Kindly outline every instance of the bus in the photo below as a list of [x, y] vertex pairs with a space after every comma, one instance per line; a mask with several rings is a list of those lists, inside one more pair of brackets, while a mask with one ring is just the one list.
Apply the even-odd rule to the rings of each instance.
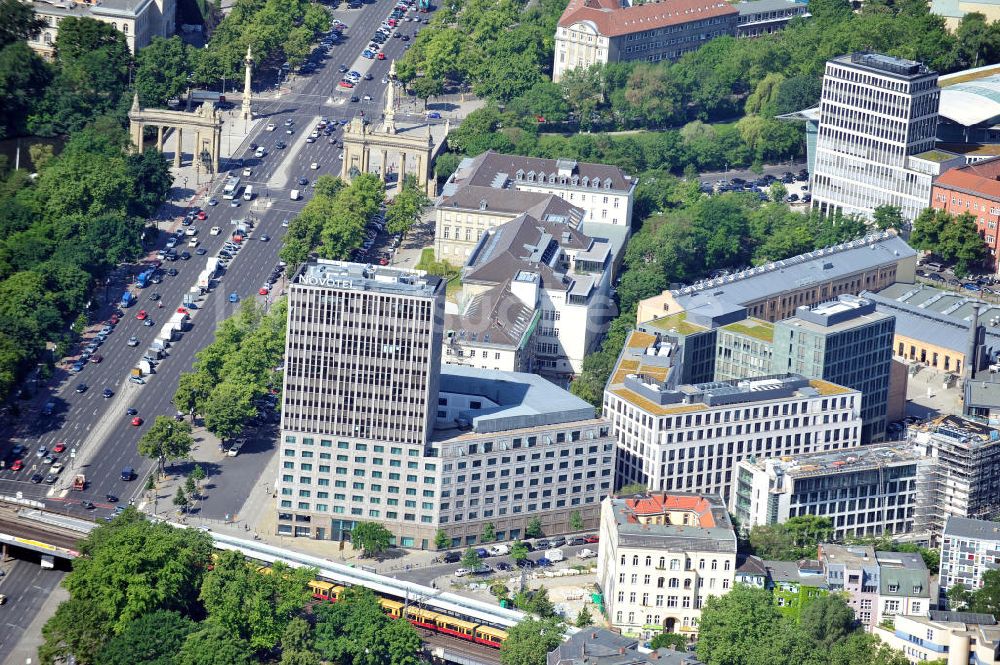
[[232, 176], [227, 179], [223, 191], [223, 199], [232, 200], [237, 196], [240, 188], [240, 178], [236, 176]]

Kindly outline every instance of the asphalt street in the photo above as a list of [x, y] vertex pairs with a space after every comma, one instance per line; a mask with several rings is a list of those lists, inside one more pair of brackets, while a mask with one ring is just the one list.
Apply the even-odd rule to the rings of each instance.
[[42, 569], [37, 560], [13, 560], [9, 565], [5, 564], [6, 575], [0, 578], [0, 594], [7, 596], [7, 602], [0, 607], [0, 663], [4, 662], [28, 628], [41, 606], [61, 581], [66, 573], [58, 569]]
[[[154, 462], [139, 457], [135, 444], [157, 415], [173, 415], [172, 399], [180, 373], [191, 369], [195, 353], [213, 340], [216, 326], [240, 306], [228, 301], [233, 292], [240, 299], [257, 298], [266, 305], [272, 297], [256, 295], [278, 260], [284, 220], [292, 218], [310, 198], [312, 181], [321, 174], [340, 175], [339, 148], [322, 135], [313, 143], [305, 142], [319, 117], [348, 120], [364, 111], [366, 119], [379, 120], [389, 62], [401, 56], [407, 43], [391, 37], [385, 44], [386, 61], [370, 60], [360, 57], [378, 26], [387, 18], [396, 0], [378, 0], [358, 10], [340, 9], [332, 14], [347, 24], [343, 40], [334, 46], [314, 74], [291, 81], [289, 90], [272, 99], [261, 98], [254, 103], [257, 125], [231, 160], [223, 164], [231, 170], [216, 179], [210, 194], [218, 200], [218, 206], [204, 206], [208, 219], [194, 222], [200, 244], [209, 253], [193, 254], [189, 261], [164, 262], [162, 269], [176, 268], [179, 274], [142, 289], [131, 287], [138, 297], [98, 352], [104, 359], [100, 364], [87, 363], [81, 373], [63, 379], [51, 392], [56, 405], [53, 415], [33, 414], [25, 417], [14, 441], [27, 447], [22, 470], [0, 469], [0, 495], [17, 493], [82, 516], [103, 517], [115, 506], [104, 499], [109, 493], [126, 502], [139, 494]], [[143, 386], [126, 380], [169, 317], [181, 304], [210, 257], [216, 255], [232, 231], [231, 221], [248, 217], [257, 221], [253, 233], [209, 294], [191, 312], [191, 327], [173, 345]], [[268, 453], [244, 456], [227, 474], [228, 459], [219, 465], [209, 483], [239, 506], [268, 460]], [[241, 183], [253, 185], [256, 199], [233, 208], [220, 194], [225, 175], [240, 175], [244, 167], [253, 173]], [[67, 447], [58, 461], [67, 465], [54, 486], [30, 483], [33, 473], [49, 471], [38, 451], [62, 443]], [[360, 81], [352, 91], [337, 91], [341, 63], [361, 73], [371, 72], [373, 81]], [[140, 271], [136, 265], [120, 272], [121, 281], [108, 285], [108, 299], [119, 300], [127, 277]], [[68, 489], [75, 473], [85, 473], [88, 486], [82, 493]], [[401, 23], [397, 31], [411, 36], [422, 24], [415, 20]], [[138, 472], [134, 482], [121, 481], [121, 470], [129, 465]], [[135, 317], [144, 308], [155, 324], [147, 327]], [[144, 423], [132, 427], [128, 409], [135, 408]], [[253, 156], [252, 142], [264, 148], [266, 155], [260, 159]], [[296, 202], [289, 199], [291, 189], [299, 189], [305, 198]], [[158, 292], [165, 306], [161, 310], [149, 296]], [[90, 512], [81, 506], [82, 499], [92, 501], [97, 508]], [[351, 96], [370, 96], [372, 101], [349, 102]], [[132, 335], [139, 337], [138, 347], [126, 345]], [[220, 226], [221, 235], [209, 235], [212, 226]], [[162, 247], [168, 235], [161, 231], [158, 246]], [[296, 184], [299, 177], [308, 178], [309, 186]], [[87, 390], [77, 393], [78, 383], [87, 383]], [[107, 387], [115, 394], [106, 399], [102, 394]], [[276, 147], [279, 140], [288, 144], [284, 149]], [[425, 17], [410, 11], [407, 17]]]

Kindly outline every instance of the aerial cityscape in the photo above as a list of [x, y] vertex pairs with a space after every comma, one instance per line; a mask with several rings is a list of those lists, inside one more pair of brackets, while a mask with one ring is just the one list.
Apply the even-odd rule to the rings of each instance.
[[0, 665], [1000, 665], [1000, 3], [985, 0], [0, 0]]

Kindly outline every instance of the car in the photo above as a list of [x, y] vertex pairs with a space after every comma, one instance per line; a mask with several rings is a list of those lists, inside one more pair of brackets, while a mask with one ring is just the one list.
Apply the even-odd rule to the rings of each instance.
[[80, 503], [81, 507], [87, 510], [91, 510], [95, 509], [95, 507], [94, 503], [88, 500], [84, 500]]
[[319, 166], [320, 165], [316, 162], [312, 162], [310, 165], [310, 169], [313, 170], [318, 170]]
[[110, 398], [114, 396], [114, 391], [109, 388], [105, 388], [102, 393], [102, 396], [106, 399]]
[[179, 274], [177, 269], [175, 268], [171, 268], [167, 270], [166, 274], [172, 277], [174, 277], [178, 275]]
[[134, 426], [140, 426], [143, 424], [143, 420], [140, 416], [136, 416], [131, 419], [131, 425]]
[[363, 77], [364, 80], [367, 81], [371, 81], [373, 78], [371, 74], [369, 73], [365, 73]]
[[287, 228], [289, 225], [290, 221], [288, 218], [284, 218], [281, 224], [282, 227]]
[[136, 315], [136, 319], [141, 321], [146, 319], [148, 317], [148, 313], [144, 310], [140, 310]]
[[374, 55], [371, 50], [365, 50], [363, 51], [362, 56], [368, 59], [373, 59]]
[[206, 203], [210, 206], [214, 206], [213, 207], [218, 205], [218, 200], [213, 197], [214, 198], [210, 198]]
[[551, 545], [549, 540], [545, 539], [539, 539], [533, 542], [534, 551], [548, 549]]
[[191, 227], [184, 230], [184, 236], [189, 237], [197, 236], [198, 232], [197, 227]]
[[278, 149], [283, 149], [287, 147], [287, 144], [283, 141], [279, 141], [275, 143], [275, 148]]
[[230, 294], [228, 299], [230, 303], [235, 303], [239, 301], [239, 295], [235, 292], [234, 292]]
[[937, 282], [944, 282], [945, 278], [941, 275], [937, 273], [930, 273], [927, 277], [929, 280]]
[[41, 483], [44, 479], [43, 474], [39, 473], [34, 473], [30, 478], [30, 482], [37, 484]]
[[587, 548], [583, 548], [578, 554], [578, 557], [582, 559], [592, 558], [597, 557], [597, 552]]
[[467, 576], [473, 574], [474, 571], [471, 569], [461, 567], [456, 569], [454, 573], [455, 577], [462, 577]]
[[276, 127], [275, 123], [271, 122], [270, 122], [265, 127], [266, 131], [271, 132], [275, 131]]
[[306, 143], [315, 143], [316, 139], [310, 136], [311, 137], [307, 137], [305, 140]]
[[20, 459], [16, 459], [11, 466], [12, 471], [18, 471], [22, 469], [24, 465], [24, 461]]
[[536, 565], [535, 561], [529, 558], [525, 558], [516, 562], [516, 566], [520, 568], [534, 568]]
[[453, 551], [447, 552], [442, 556], [442, 561], [446, 563], [456, 563], [460, 561], [462, 557], [460, 553]]
[[496, 569], [502, 571], [508, 571], [512, 570], [512, 565], [508, 563], [504, 562], [498, 562], [496, 565]]
[[[338, 72], [342, 73], [346, 73], [350, 71], [349, 67], [346, 65], [342, 65], [338, 68]], [[290, 124], [291, 121], [286, 121], [286, 124]]]
[[88, 389], [88, 385], [84, 383], [81, 383], [76, 386], [75, 392], [80, 393], [84, 393]]
[[130, 376], [128, 381], [135, 384], [144, 385], [146, 380], [141, 377], [137, 376]]
[[585, 544], [593, 544], [599, 542], [599, 536], [595, 534], [591, 534], [583, 537]]
[[298, 177], [297, 182], [300, 186], [304, 186], [308, 184], [309, 180], [304, 177]]
[[[196, 218], [200, 221], [202, 221], [206, 220], [207, 216], [205, 212], [203, 211], [199, 211], [196, 216]], [[249, 172], [249, 169], [244, 170]]]
[[212, 226], [210, 230], [210, 235], [215, 236], [220, 234], [222, 229], [218, 226]]
[[262, 242], [267, 242], [270, 240], [270, 236], [266, 234], [264, 234], [260, 236], [259, 240]]
[[367, 94], [363, 96], [363, 100], [367, 102], [373, 101], [372, 100], [372, 96]]
[[350, 98], [350, 102], [355, 103], [357, 103], [359, 100], [360, 99], [356, 96], [351, 96]]
[[560, 536], [552, 539], [551, 538], [550, 545], [551, 548], [556, 548], [564, 546], [566, 543], [566, 538]]
[[426, 114], [427, 119], [441, 119], [441, 115], [440, 113], [435, 111], [431, 111]]
[[138, 415], [138, 410], [133, 407], [129, 407], [126, 411], [127, 415], [130, 416], [134, 416]]
[[392, 35], [393, 38], [401, 38], [401, 34], [397, 32]]
[[553, 561], [545, 557], [542, 557], [536, 560], [535, 564], [540, 567], [548, 567], [553, 565]]
[[58, 479], [58, 474], [50, 473], [45, 476], [44, 481], [47, 484], [52, 484], [56, 483]]
[[105, 500], [110, 503], [116, 503], [120, 500], [119, 499], [116, 495], [110, 494], [106, 494], [105, 496]]
[[488, 551], [484, 548], [477, 548], [474, 550], [478, 556], [482, 559], [483, 558], [488, 558], [490, 555]]
[[410, 38], [409, 36], [405, 35], [403, 35], [401, 39], [402, 39], [403, 42], [408, 42]]
[[66, 444], [63, 442], [58, 442], [53, 448], [53, 453], [60, 454], [66, 450]]
[[385, 60], [386, 58], [385, 54], [381, 52], [378, 54], [376, 59], [381, 60]]
[[577, 546], [585, 544], [585, 540], [581, 537], [575, 537], [567, 539], [566, 545], [571, 546]]
[[185, 250], [180, 253], [179, 257], [180, 259], [185, 261], [190, 260], [191, 256], [190, 252]]
[[63, 463], [56, 461], [51, 464], [50, 469], [50, 473], [57, 474], [61, 472], [65, 467]]
[[237, 208], [241, 206], [241, 203], [237, 200], [233, 199], [230, 203], [230, 207], [233, 208]]

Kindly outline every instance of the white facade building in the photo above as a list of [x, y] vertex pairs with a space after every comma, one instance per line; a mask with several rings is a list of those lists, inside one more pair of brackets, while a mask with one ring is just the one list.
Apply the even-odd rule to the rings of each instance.
[[732, 587], [735, 578], [737, 539], [724, 504], [718, 496], [681, 493], [652, 493], [630, 498], [606, 498], [601, 503], [600, 546], [598, 561], [598, 578], [611, 624], [627, 635], [640, 635], [647, 638], [662, 631], [695, 634], [702, 608], [707, 597], [725, 594]]
[[53, 57], [60, 22], [67, 18], [89, 18], [111, 24], [116, 29], [123, 33], [130, 49], [133, 53], [149, 44], [154, 37], [170, 38], [175, 32], [176, 0], [103, 0], [99, 2], [67, 2], [36, 0], [28, 3], [33, 8], [36, 14], [46, 25], [37, 36], [28, 40], [28, 46], [45, 57]]
[[938, 75], [920, 63], [875, 53], [856, 53], [827, 61], [820, 102], [820, 118], [814, 170], [811, 177], [813, 207], [827, 214], [859, 214], [870, 219], [875, 208], [884, 204], [898, 205], [906, 219], [912, 220], [929, 205], [934, 170], [926, 167], [922, 160], [915, 162], [912, 158], [935, 148], [940, 92], [937, 83]]
[[835, 450], [857, 445], [860, 429], [860, 392], [821, 380], [811, 380], [795, 375], [778, 375], [756, 379], [683, 385], [679, 380], [683, 358], [678, 358], [677, 347], [658, 334], [632, 331], [604, 392], [604, 417], [611, 421], [618, 444], [616, 479], [618, 486], [639, 482], [654, 491], [679, 491], [720, 494], [728, 503], [736, 486], [736, 463], [750, 456], [783, 456]]
[[955, 516], [949, 516], [946, 520], [941, 542], [940, 570], [939, 585], [942, 604], [946, 604], [948, 590], [957, 585], [962, 585], [967, 591], [974, 591], [982, 588], [982, 576], [986, 571], [1000, 569], [1000, 523]]
[[832, 540], [843, 541], [852, 537], [864, 537], [911, 533], [922, 496], [917, 490], [918, 481], [932, 462], [912, 446], [866, 446], [840, 449], [836, 451], [783, 457], [747, 458], [738, 463], [736, 489], [731, 498], [730, 507], [742, 528], [783, 523], [792, 517], [811, 515], [830, 518], [833, 524]]

